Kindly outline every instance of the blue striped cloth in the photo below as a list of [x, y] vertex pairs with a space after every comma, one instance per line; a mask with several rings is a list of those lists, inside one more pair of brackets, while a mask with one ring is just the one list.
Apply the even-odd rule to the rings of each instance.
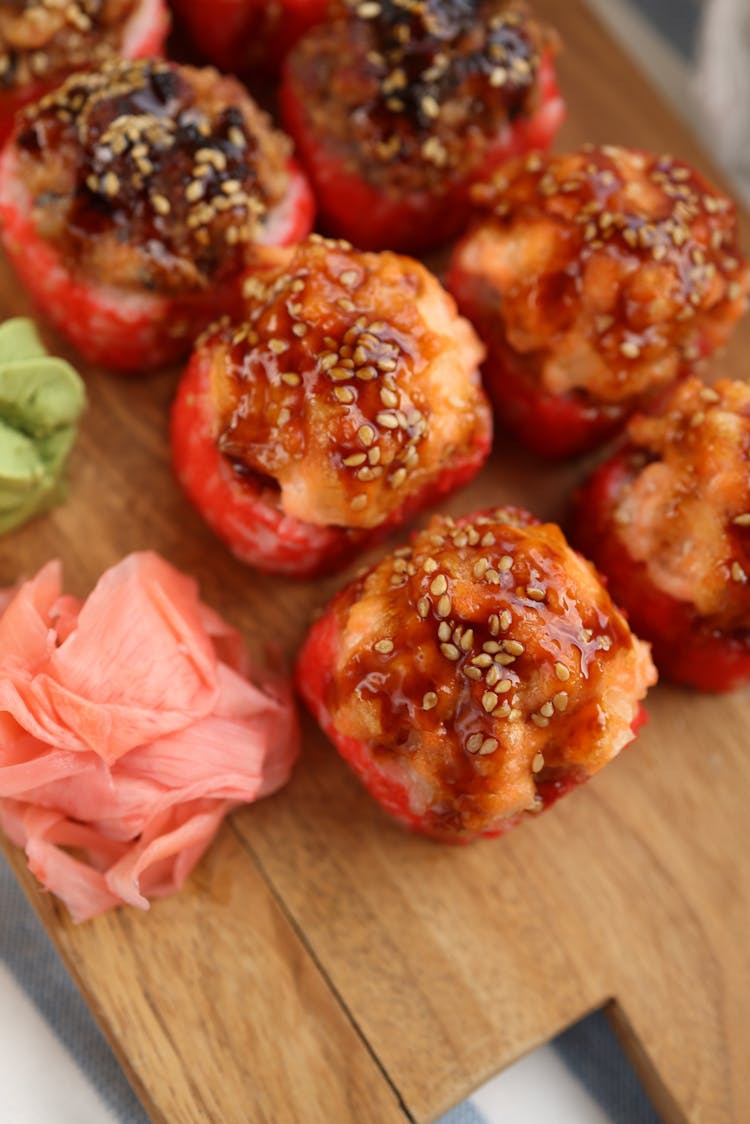
[[[80, 1068], [117, 1124], [148, 1124], [148, 1119], [85, 1004], [23, 894], [5, 860], [0, 857], [0, 964], [4, 966]], [[438, 1124], [529, 1124], [537, 1120], [559, 1124], [584, 1124], [584, 1110], [586, 1124], [610, 1121], [614, 1124], [658, 1124], [658, 1119], [602, 1014], [596, 1014], [571, 1029], [555, 1041], [556, 1061], [569, 1070], [569, 1081], [583, 1084], [581, 1107], [571, 1109], [573, 1115], [566, 1115], [552, 1082], [543, 1092], [548, 1099], [547, 1114], [524, 1108], [526, 1091], [539, 1099], [539, 1083], [531, 1072], [514, 1082], [511, 1110], [503, 1075], [498, 1082], [444, 1116]], [[13, 1116], [12, 1124], [83, 1124], [81, 1119], [57, 1109], [47, 1118]], [[3, 1090], [0, 1086], [0, 1122], [11, 1124], [8, 1107], [3, 1108]], [[9, 1028], [2, 1025], [5, 1008], [0, 1005], [0, 1032]], [[44, 1073], [42, 1057], [34, 1060]], [[91, 1124], [100, 1123], [92, 1116]]]

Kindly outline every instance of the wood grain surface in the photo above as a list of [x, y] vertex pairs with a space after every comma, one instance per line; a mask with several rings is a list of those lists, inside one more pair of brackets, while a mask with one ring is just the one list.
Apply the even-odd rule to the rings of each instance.
[[[750, 1119], [750, 956], [750, 873], [744, 858], [750, 844], [749, 691], [709, 698], [661, 685], [649, 698], [650, 725], [637, 742], [590, 784], [504, 839], [458, 850], [409, 836], [386, 819], [308, 720], [304, 725], [304, 755], [287, 789], [233, 816], [181, 896], [156, 904], [148, 915], [125, 909], [78, 928], [31, 880], [21, 853], [5, 846], [12, 864], [154, 1120], [174, 1123], [381, 1124], [402, 1120], [430, 1121], [494, 1073], [603, 1003], [667, 1124], [741, 1124]], [[56, 555], [63, 557], [70, 591], [84, 594], [104, 568], [132, 549], [151, 547], [199, 578], [204, 597], [243, 629], [260, 655], [271, 640], [292, 657], [312, 616], [346, 577], [302, 584], [258, 575], [234, 562], [190, 509], [170, 476], [166, 436], [167, 410], [176, 375], [127, 381], [94, 370], [88, 374], [91, 403], [73, 459], [71, 500], [63, 507], [1, 542], [0, 583], [10, 582]], [[655, 97], [632, 62], [613, 46], [580, 0], [537, 0], [537, 7], [560, 29], [567, 47], [559, 66], [571, 116], [557, 147], [609, 141], [668, 151], [708, 168], [694, 141]], [[454, 513], [508, 500], [528, 505], [542, 517], [564, 518], [567, 496], [586, 465], [541, 467], [506, 442], [476, 482], [446, 506]], [[744, 322], [719, 367], [738, 378], [746, 375], [750, 325]], [[0, 300], [6, 314], [29, 311], [17, 286], [2, 266]], [[744, 245], [750, 249], [750, 228], [743, 218]]]

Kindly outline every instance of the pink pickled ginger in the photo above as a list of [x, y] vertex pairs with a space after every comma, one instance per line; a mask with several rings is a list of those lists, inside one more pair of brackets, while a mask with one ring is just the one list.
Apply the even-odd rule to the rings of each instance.
[[26, 852], [30, 868], [42, 885], [64, 901], [75, 921], [83, 921], [124, 902], [146, 910], [149, 899], [180, 889], [230, 809], [278, 790], [288, 779], [298, 751], [297, 723], [290, 687], [275, 682], [258, 687], [249, 682], [249, 660], [241, 636], [199, 600], [196, 583], [153, 553], [136, 553], [106, 572], [84, 603], [61, 593], [61, 565], [53, 561], [15, 591], [0, 592], [0, 826]]

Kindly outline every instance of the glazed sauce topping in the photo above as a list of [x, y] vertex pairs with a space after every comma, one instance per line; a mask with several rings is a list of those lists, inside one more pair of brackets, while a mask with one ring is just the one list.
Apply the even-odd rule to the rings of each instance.
[[527, 5], [517, 0], [348, 0], [338, 7], [342, 15], [308, 35], [293, 54], [292, 69], [302, 88], [315, 90], [308, 109], [327, 138], [337, 135], [355, 142], [363, 172], [372, 177], [405, 163], [438, 181], [453, 169], [466, 168], [479, 144], [482, 154], [486, 149], [484, 138], [495, 138], [504, 123], [537, 108], [540, 54], [552, 39], [532, 17]]
[[136, 5], [136, 0], [17, 0], [13, 3], [0, 3], [0, 90], [10, 90], [35, 82], [53, 82], [63, 75], [84, 67], [95, 65], [116, 54], [122, 42], [122, 32]]
[[709, 388], [693, 377], [675, 389], [658, 414], [635, 417], [627, 430], [633, 450], [632, 475], [623, 489], [614, 513], [616, 531], [632, 558], [645, 564], [655, 585], [676, 598], [693, 604], [702, 617], [720, 629], [750, 629], [750, 386], [741, 381], [721, 380]]
[[474, 187], [473, 200], [492, 214], [491, 223], [477, 233], [473, 246], [488, 274], [494, 316], [501, 298], [507, 339], [520, 354], [555, 349], [575, 357], [569, 366], [546, 363], [542, 378], [550, 390], [563, 391], [579, 386], [613, 400], [671, 381], [681, 369], [721, 345], [745, 309], [750, 275], [739, 251], [734, 203], [713, 190], [690, 166], [666, 156], [655, 156], [623, 148], [586, 146], [573, 154], [561, 156], [532, 155], [509, 163], [488, 182]]
[[203, 346], [210, 355], [218, 448], [237, 465], [279, 483], [284, 512], [313, 523], [353, 527], [375, 527], [440, 472], [452, 453], [488, 439], [490, 420], [477, 369], [483, 353], [469, 325], [456, 315], [452, 301], [420, 263], [388, 253], [367, 255], [315, 235], [294, 249], [267, 251], [269, 269], [254, 273], [246, 283], [247, 314], [243, 324], [221, 323], [204, 337]]
[[100, 71], [75, 75], [22, 114], [17, 139], [22, 174], [36, 202], [35, 216], [40, 232], [94, 272], [99, 271], [109, 280], [162, 289], [202, 288], [243, 268], [247, 245], [260, 236], [268, 207], [282, 194], [286, 184], [287, 143], [268, 123], [236, 82], [209, 69], [200, 70], [157, 61], [119, 61], [105, 64]]
[[[357, 581], [334, 604], [340, 624], [340, 656], [326, 702], [339, 732], [368, 740], [375, 754], [405, 761], [432, 785], [437, 807], [457, 807], [467, 794], [486, 803], [485, 811], [521, 786], [533, 808], [537, 800], [533, 783], [550, 779], [561, 770], [597, 771], [629, 738], [630, 708], [653, 677], [650, 660], [586, 562], [568, 547], [558, 527], [539, 524], [524, 512], [507, 507], [454, 522], [450, 517], [435, 517], [424, 531]], [[607, 714], [606, 690], [631, 696], [619, 716]]]

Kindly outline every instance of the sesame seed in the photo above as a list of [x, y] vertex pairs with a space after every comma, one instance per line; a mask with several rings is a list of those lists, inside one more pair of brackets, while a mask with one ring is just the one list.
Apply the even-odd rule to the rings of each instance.
[[438, 601], [437, 610], [439, 616], [444, 617], [449, 617], [451, 610], [451, 600], [447, 595], [443, 595]]
[[168, 199], [164, 195], [156, 194], [151, 197], [152, 205], [157, 214], [164, 215], [170, 214], [171, 206]]
[[476, 562], [473, 567], [473, 573], [476, 578], [482, 578], [489, 568], [489, 562], [487, 558], [483, 557]]
[[501, 645], [495, 641], [488, 641], [483, 644], [483, 652], [493, 655], [499, 653], [501, 650]]
[[443, 655], [448, 659], [452, 661], [457, 661], [460, 657], [460, 652], [458, 648], [451, 643], [444, 643], [440, 645], [440, 649]]
[[511, 570], [513, 565], [513, 561], [512, 557], [506, 554], [500, 560], [498, 564], [498, 568], [500, 572], [507, 572]]
[[271, 338], [268, 342], [268, 347], [271, 352], [275, 354], [281, 354], [288, 350], [289, 345], [286, 341], [276, 338]]
[[358, 511], [363, 509], [367, 504], [367, 496], [364, 494], [358, 494], [351, 499], [350, 506], [353, 511]]
[[390, 477], [390, 486], [397, 489], [403, 485], [407, 477], [407, 469], [404, 467], [399, 467]]
[[497, 636], [500, 630], [500, 617], [496, 614], [491, 614], [488, 619], [488, 625], [491, 636]]
[[482, 674], [481, 670], [475, 667], [464, 667], [464, 674], [469, 678], [473, 680], [478, 681], [482, 679]]
[[493, 738], [487, 738], [482, 741], [481, 747], [478, 752], [480, 756], [487, 756], [493, 753], [497, 750], [499, 743], [497, 739]]
[[438, 568], [438, 564], [436, 560], [432, 557], [428, 557], [425, 561], [423, 565], [424, 572], [428, 574], [436, 572]]
[[[536, 753], [532, 762], [532, 771], [536, 774], [540, 772], [544, 767], [544, 757], [542, 753]], [[532, 718], [537, 717], [532, 715]]]
[[504, 610], [500, 615], [499, 619], [500, 629], [503, 631], [507, 631], [510, 627], [512, 623], [512, 615], [509, 610]]
[[736, 582], [743, 583], [747, 581], [747, 576], [743, 568], [738, 561], [733, 561], [731, 569], [731, 573], [732, 579]]
[[358, 273], [354, 270], [346, 270], [339, 275], [339, 279], [343, 285], [351, 289], [357, 285], [359, 278]]
[[566, 711], [569, 699], [568, 693], [564, 691], [556, 693], [553, 699], [554, 708], [560, 712]]
[[278, 411], [277, 420], [277, 426], [285, 426], [289, 421], [291, 417], [291, 412], [287, 407], [283, 407]]
[[391, 639], [385, 638], [375, 643], [374, 648], [378, 653], [385, 654], [389, 654], [393, 652], [394, 648], [394, 643]]
[[532, 600], [537, 602], [541, 602], [545, 600], [546, 594], [544, 590], [538, 587], [531, 586], [527, 586], [526, 591], [528, 597]]
[[428, 711], [435, 708], [438, 703], [438, 695], [434, 692], [426, 692], [423, 698], [422, 706], [425, 711]]
[[736, 525], [742, 527], [750, 526], [750, 513], [743, 513], [733, 518], [732, 522]]
[[341, 310], [347, 312], [351, 312], [355, 311], [355, 305], [350, 299], [346, 298], [339, 298], [336, 303]]
[[496, 541], [495, 535], [491, 532], [487, 532], [480, 540], [480, 545], [485, 548], [495, 545]]
[[422, 619], [426, 619], [429, 614], [431, 606], [429, 600], [425, 597], [421, 597], [417, 603], [417, 610], [418, 614]]
[[543, 704], [540, 708], [540, 714], [544, 717], [549, 718], [553, 716], [554, 712], [554, 707], [552, 703], [548, 701]]
[[508, 717], [509, 721], [514, 722], [518, 721], [524, 716], [521, 710], [517, 708], [514, 708], [510, 710]]
[[482, 734], [473, 734], [467, 739], [466, 748], [472, 754], [478, 753], [482, 746], [484, 741]]
[[531, 721], [537, 726], [541, 728], [547, 727], [549, 724], [549, 719], [537, 713], [531, 715]]
[[513, 685], [511, 680], [506, 678], [497, 683], [495, 690], [500, 694], [506, 694], [511, 690]]
[[398, 419], [394, 414], [382, 411], [377, 414], [375, 419], [377, 423], [385, 428], [393, 430], [399, 428], [399, 423]]
[[620, 345], [620, 351], [626, 358], [635, 359], [640, 355], [640, 346], [635, 341], [627, 340]]
[[352, 404], [356, 399], [355, 392], [349, 387], [334, 386], [333, 390], [333, 394], [338, 401], [343, 404]]
[[112, 172], [107, 172], [102, 179], [102, 188], [106, 195], [112, 197], [119, 193], [120, 187], [120, 181], [116, 174]]
[[370, 482], [375, 479], [381, 470], [375, 470], [368, 465], [366, 465], [358, 470], [356, 474], [357, 479], [364, 482]]
[[514, 640], [504, 640], [503, 645], [505, 651], [514, 656], [519, 656], [524, 653], [525, 649], [523, 644]]
[[435, 596], [439, 596], [447, 592], [448, 585], [446, 577], [442, 574], [438, 574], [433, 580], [430, 586], [431, 593]]
[[446, 620], [440, 622], [438, 629], [438, 637], [441, 642], [447, 642], [451, 640], [452, 634], [451, 627]]
[[329, 377], [334, 381], [346, 381], [352, 378], [352, 371], [342, 365], [331, 367], [328, 373]]
[[292, 330], [293, 334], [299, 338], [304, 337], [307, 333], [308, 329], [306, 324], [301, 323], [294, 323], [292, 326]]
[[474, 642], [474, 633], [473, 629], [468, 629], [462, 636], [460, 642], [460, 646], [465, 653], [472, 649]]
[[358, 436], [364, 445], [369, 447], [375, 441], [376, 433], [373, 427], [369, 425], [362, 425], [358, 431]]
[[570, 676], [570, 671], [564, 664], [559, 661], [555, 663], [555, 673], [558, 679], [564, 682], [569, 680]]
[[479, 668], [488, 668], [492, 665], [493, 661], [490, 655], [486, 654], [479, 654], [471, 660], [472, 664]]
[[344, 458], [343, 463], [346, 467], [358, 467], [364, 463], [368, 459], [364, 453], [356, 453]]
[[300, 385], [301, 381], [299, 374], [295, 372], [283, 372], [280, 377], [282, 382], [291, 387], [296, 387]]

